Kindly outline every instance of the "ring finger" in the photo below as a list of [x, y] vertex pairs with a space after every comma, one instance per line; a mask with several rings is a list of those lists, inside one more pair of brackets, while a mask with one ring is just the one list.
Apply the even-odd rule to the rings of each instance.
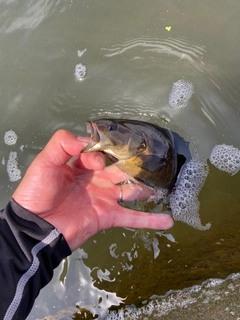
[[139, 184], [135, 184], [129, 183], [131, 184], [124, 184], [117, 186], [118, 188], [118, 196], [117, 201], [120, 202], [130, 201], [139, 200], [144, 200], [148, 198], [153, 192], [152, 190], [143, 186], [137, 185]]

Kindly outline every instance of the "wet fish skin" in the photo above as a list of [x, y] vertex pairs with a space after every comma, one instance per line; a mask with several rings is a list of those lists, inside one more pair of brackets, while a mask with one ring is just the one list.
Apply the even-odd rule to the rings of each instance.
[[188, 148], [188, 144], [175, 132], [147, 122], [135, 120], [117, 119], [100, 119], [93, 121], [87, 121], [87, 132], [91, 134], [91, 142], [84, 148], [82, 152], [100, 151], [107, 155], [111, 162], [116, 164], [121, 170], [141, 183], [152, 188], [158, 188], [171, 189], [176, 182], [178, 174], [182, 165], [179, 160], [181, 158], [178, 152], [180, 145], [181, 153], [183, 150], [185, 160], [191, 156]]

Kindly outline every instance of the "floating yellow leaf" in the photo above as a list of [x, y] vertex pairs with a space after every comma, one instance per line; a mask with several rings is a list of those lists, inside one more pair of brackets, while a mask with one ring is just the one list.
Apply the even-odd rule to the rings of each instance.
[[171, 26], [167, 26], [164, 28], [168, 31], [170, 31], [171, 30]]

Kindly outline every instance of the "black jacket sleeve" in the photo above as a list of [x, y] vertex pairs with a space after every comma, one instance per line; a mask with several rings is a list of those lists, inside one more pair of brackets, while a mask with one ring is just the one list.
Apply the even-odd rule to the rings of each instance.
[[62, 234], [49, 223], [28, 211], [20, 206], [12, 199], [11, 199], [4, 210], [0, 211], [0, 281], [1, 285], [0, 292], [0, 319], [10, 320], [13, 319], [25, 319], [31, 310], [35, 299], [39, 293], [40, 289], [46, 285], [52, 278], [54, 270], [64, 258], [72, 253]]

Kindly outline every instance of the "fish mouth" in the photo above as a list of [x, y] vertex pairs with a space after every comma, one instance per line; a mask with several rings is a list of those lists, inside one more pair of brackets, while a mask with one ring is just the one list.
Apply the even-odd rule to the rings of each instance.
[[85, 152], [100, 151], [101, 149], [100, 137], [97, 126], [95, 123], [88, 121], [86, 123], [87, 133], [90, 134], [91, 141], [90, 142], [81, 152], [83, 153]]
[[101, 144], [101, 133], [98, 129], [97, 125], [93, 122], [87, 121], [86, 124], [87, 129], [87, 133], [90, 134], [91, 141], [90, 142], [81, 152], [82, 153], [96, 151], [102, 151], [109, 159], [112, 163], [114, 163], [118, 162], [118, 159], [112, 155], [106, 152], [105, 153]]

